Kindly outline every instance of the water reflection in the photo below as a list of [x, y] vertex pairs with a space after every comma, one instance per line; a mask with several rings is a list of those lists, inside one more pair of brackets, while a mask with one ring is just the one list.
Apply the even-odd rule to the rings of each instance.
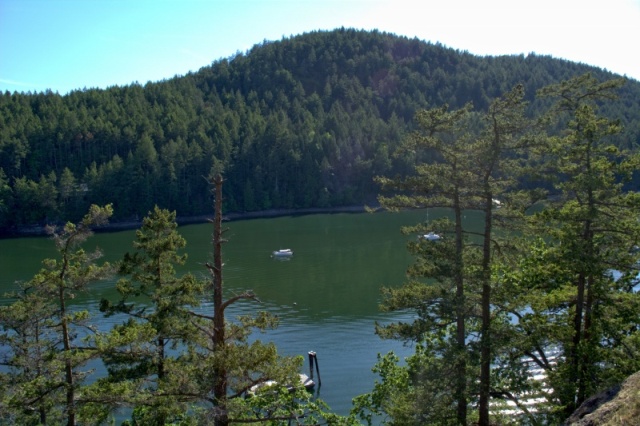
[[[263, 334], [257, 332], [252, 338], [275, 342], [282, 355], [305, 355], [310, 351], [316, 351], [322, 377], [321, 397], [339, 414], [348, 414], [353, 397], [371, 390], [375, 377], [371, 370], [379, 354], [393, 350], [402, 357], [414, 351], [398, 342], [381, 340], [374, 333], [374, 323], [404, 319], [402, 315], [382, 314], [378, 309], [381, 286], [393, 286], [403, 284], [406, 269], [412, 260], [404, 248], [409, 237], [400, 234], [400, 227], [417, 223], [425, 219], [425, 212], [401, 213], [312, 215], [308, 216], [250, 220], [224, 223], [229, 228], [223, 250], [225, 297], [252, 289], [262, 302], [243, 301], [232, 306], [227, 312], [228, 319], [262, 310], [269, 311], [280, 318], [280, 327]], [[28, 280], [39, 267], [40, 259], [33, 259], [34, 253], [53, 256], [52, 241], [41, 239], [17, 239], [10, 243], [0, 241], [1, 264], [6, 266], [0, 285], [3, 291], [13, 286], [16, 279]], [[179, 272], [189, 271], [207, 280], [209, 276], [204, 264], [211, 259], [211, 224], [182, 226], [179, 231], [187, 241], [188, 263]], [[101, 298], [117, 299], [113, 279], [92, 285], [91, 290], [75, 299], [76, 307], [90, 310], [96, 323], [105, 331], [124, 319], [119, 317], [104, 318], [98, 310], [98, 303]], [[105, 252], [105, 260], [118, 261], [132, 246], [134, 230], [108, 234], [98, 234], [90, 242]], [[295, 252], [294, 256], [276, 260], [271, 255], [277, 247], [289, 247]], [[206, 302], [198, 309], [210, 312], [211, 306]], [[431, 209], [430, 218], [436, 218], [438, 213]], [[25, 262], [11, 261], [21, 256], [25, 258]], [[28, 248], [36, 244], [37, 249]], [[11, 253], [9, 260], [4, 256]]]

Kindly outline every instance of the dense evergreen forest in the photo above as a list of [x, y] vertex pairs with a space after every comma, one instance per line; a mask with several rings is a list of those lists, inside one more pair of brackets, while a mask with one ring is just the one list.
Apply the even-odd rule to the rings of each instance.
[[[81, 89], [63, 96], [56, 93], [0, 93], [0, 228], [9, 231], [21, 226], [80, 219], [91, 204], [114, 203], [113, 221], [140, 219], [156, 205], [176, 211], [178, 217], [208, 214], [212, 210], [208, 178], [219, 172], [225, 175], [225, 212], [236, 212], [355, 205], [374, 200], [379, 190], [372, 177], [412, 171], [409, 161], [393, 154], [405, 135], [415, 127], [414, 116], [417, 110], [444, 104], [456, 109], [471, 101], [478, 112], [488, 108], [490, 100], [522, 83], [531, 116], [544, 107], [535, 97], [536, 89], [588, 72], [601, 81], [614, 76], [601, 69], [540, 55], [485, 57], [387, 33], [343, 29], [320, 31], [257, 45], [248, 52], [215, 61], [196, 72], [158, 82], [100, 89]], [[628, 80], [616, 102], [601, 106], [604, 115], [622, 120], [625, 130], [615, 143], [633, 149], [640, 141], [640, 82]]]
[[[640, 150], [640, 84], [591, 67], [534, 55], [486, 58], [388, 34], [341, 29], [307, 34], [262, 45], [189, 75], [157, 83], [59, 94], [3, 94], [0, 106], [0, 227], [6, 229], [69, 220], [64, 227], [47, 227], [58, 252], [0, 308], [2, 365], [9, 368], [0, 375], [0, 421], [16, 424], [80, 424], [108, 422], [116, 407], [131, 407], [131, 424], [293, 424], [372, 425], [372, 415], [383, 415], [385, 425], [557, 425], [579, 410], [588, 397], [613, 388], [640, 368], [639, 292], [640, 238]], [[302, 358], [279, 357], [275, 345], [249, 340], [252, 330], [276, 327], [278, 319], [262, 311], [227, 322], [224, 309], [233, 303], [258, 297], [250, 290], [223, 298], [222, 213], [284, 208], [333, 207], [371, 202], [389, 209], [447, 207], [452, 215], [403, 228], [414, 263], [408, 267], [405, 283], [382, 288], [382, 310], [412, 313], [408, 320], [375, 326], [378, 336], [414, 344], [416, 351], [401, 363], [393, 352], [380, 356], [373, 370], [381, 376], [370, 393], [356, 396], [349, 416], [338, 416], [306, 392], [298, 374]], [[176, 274], [186, 242], [178, 233], [177, 216], [209, 214], [214, 199], [213, 261], [205, 263], [209, 278]], [[101, 252], [86, 252], [80, 245], [112, 217], [121, 222], [145, 216], [131, 251], [115, 264], [96, 262]], [[107, 316], [124, 314], [128, 318], [107, 332], [87, 336], [89, 312], [70, 310], [68, 302], [93, 282], [118, 273], [117, 298], [100, 300], [99, 310]], [[83, 369], [99, 358], [107, 368], [107, 376], [88, 385]], [[469, 209], [483, 214], [480, 231], [463, 219]], [[211, 314], [195, 311], [205, 299], [213, 302]], [[630, 411], [617, 415], [621, 424], [638, 416]], [[546, 376], [536, 380], [531, 365]]]

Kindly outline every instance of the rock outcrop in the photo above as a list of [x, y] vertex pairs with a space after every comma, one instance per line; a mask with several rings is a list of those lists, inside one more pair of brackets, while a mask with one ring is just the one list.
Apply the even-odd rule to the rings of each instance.
[[634, 426], [640, 425], [640, 371], [627, 378], [621, 385], [620, 385], [587, 399], [572, 415], [565, 423], [566, 426], [619, 426], [623, 425]]

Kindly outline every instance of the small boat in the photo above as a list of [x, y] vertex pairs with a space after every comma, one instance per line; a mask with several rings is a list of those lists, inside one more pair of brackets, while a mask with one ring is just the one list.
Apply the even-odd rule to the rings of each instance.
[[433, 232], [429, 232], [429, 233], [419, 236], [420, 239], [424, 239], [430, 241], [437, 241], [443, 238], [442, 237], [442, 236]]
[[[300, 383], [307, 391], [311, 391], [316, 386], [316, 382], [314, 379], [314, 365], [318, 379], [318, 385], [321, 385], [319, 366], [317, 359], [317, 354], [313, 351], [309, 351], [308, 354], [309, 362], [310, 376], [303, 373], [299, 373], [299, 377]], [[247, 392], [247, 396], [254, 396], [260, 389], [278, 384], [273, 380], [267, 380], [251, 387]], [[287, 388], [290, 392], [294, 390], [294, 386], [288, 385]]]
[[279, 249], [281, 250], [274, 251], [272, 252], [272, 256], [277, 257], [289, 257], [293, 255], [293, 251], [290, 249]]
[[[277, 385], [277, 382], [273, 380], [267, 380], [267, 381], [257, 384], [251, 387], [247, 392], [249, 396], [253, 396], [261, 389], [276, 385]], [[299, 375], [300, 380], [300, 384], [304, 386], [306, 390], [311, 391], [315, 386], [315, 381], [305, 374], [301, 373]], [[290, 385], [286, 387], [291, 393], [295, 388]]]

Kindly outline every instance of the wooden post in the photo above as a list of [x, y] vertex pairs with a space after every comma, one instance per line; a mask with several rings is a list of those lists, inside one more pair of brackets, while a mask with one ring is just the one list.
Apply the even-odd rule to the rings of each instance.
[[316, 352], [312, 351], [308, 352], [310, 368], [310, 379], [313, 380], [313, 374], [314, 362], [318, 379], [318, 386], [322, 385], [321, 384], [321, 379], [319, 369], [319, 365], [317, 360], [317, 356]]

